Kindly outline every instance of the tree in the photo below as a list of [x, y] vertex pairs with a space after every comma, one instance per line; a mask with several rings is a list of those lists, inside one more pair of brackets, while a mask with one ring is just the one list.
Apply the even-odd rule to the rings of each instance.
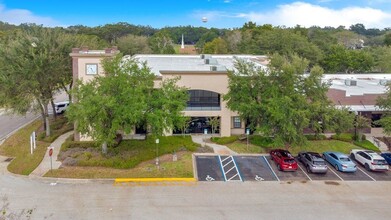
[[184, 136], [186, 132], [186, 130], [189, 126], [191, 122], [191, 117], [186, 116], [178, 118], [176, 122], [175, 123], [176, 127], [180, 129], [182, 131], [182, 135]]
[[384, 44], [387, 46], [391, 46], [391, 33], [389, 33], [385, 35], [384, 38]]
[[376, 105], [379, 106], [380, 109], [384, 110], [384, 113], [382, 117], [377, 123], [381, 125], [383, 127], [384, 133], [388, 134], [386, 135], [391, 135], [391, 84], [387, 84], [387, 90], [384, 96], [379, 96], [376, 102]]
[[308, 61], [296, 56], [289, 58], [278, 55], [274, 55], [271, 60], [268, 70], [257, 67], [252, 63], [247, 63], [238, 59], [235, 66], [238, 71], [229, 73], [229, 92], [223, 97], [227, 101], [227, 105], [231, 110], [236, 111], [240, 114], [241, 118], [249, 119], [250, 123], [250, 127], [255, 128], [264, 135], [270, 136], [274, 136], [276, 143], [289, 147], [293, 144], [303, 143], [305, 140], [302, 130], [308, 126], [310, 119], [309, 105], [311, 105], [310, 98], [307, 94], [312, 94], [312, 91], [305, 89], [309, 86], [314, 89], [323, 85], [319, 83], [321, 74], [315, 73], [319, 69], [314, 69], [310, 72], [311, 80], [305, 80], [304, 72], [308, 66]]
[[220, 119], [217, 117], [209, 117], [209, 125], [211, 126], [212, 132], [212, 134], [213, 136], [216, 130], [220, 124]]
[[370, 128], [371, 124], [371, 120], [363, 116], [359, 115], [357, 115], [355, 119], [355, 128], [357, 129], [357, 133], [355, 139], [360, 142], [362, 141], [362, 134], [361, 134], [363, 129], [366, 128]]
[[65, 115], [72, 121], [77, 122], [77, 130], [83, 135], [89, 136], [102, 145], [102, 152], [107, 153], [107, 147], [115, 144], [114, 139], [118, 131], [123, 131], [126, 133], [130, 133], [134, 127], [146, 121], [147, 125], [151, 130], [153, 135], [159, 136], [163, 134], [165, 130], [174, 127], [173, 123], [181, 114], [181, 112], [185, 107], [187, 99], [187, 93], [184, 89], [177, 87], [175, 83], [177, 79], [168, 79], [163, 81], [158, 89], [154, 89], [154, 82], [155, 76], [145, 64], [132, 59], [125, 59], [120, 55], [110, 59], [106, 59], [102, 62], [105, 73], [105, 76], [98, 76], [89, 82], [84, 84], [79, 81], [73, 91], [77, 102], [70, 106]]
[[213, 41], [209, 42], [204, 45], [203, 53], [212, 54], [225, 54], [228, 52], [227, 45], [226, 41], [224, 39], [220, 38], [215, 38]]
[[159, 31], [152, 36], [149, 41], [149, 44], [153, 52], [157, 54], [174, 54], [175, 52], [173, 45], [173, 42], [168, 31]]
[[118, 49], [124, 54], [131, 55], [131, 56], [135, 54], [148, 54], [152, 53], [152, 51], [148, 43], [148, 38], [144, 36], [129, 35], [125, 35], [127, 36], [122, 37], [117, 40]]
[[350, 110], [346, 108], [342, 108], [340, 109], [334, 109], [331, 116], [332, 125], [330, 130], [336, 131], [334, 132], [338, 135], [339, 135], [343, 132], [345, 132], [352, 128], [353, 128], [353, 124], [355, 116], [354, 114], [349, 111]]

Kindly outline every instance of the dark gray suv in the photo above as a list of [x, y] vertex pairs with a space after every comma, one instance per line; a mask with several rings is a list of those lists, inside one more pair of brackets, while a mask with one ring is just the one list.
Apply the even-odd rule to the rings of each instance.
[[326, 173], [328, 169], [326, 163], [319, 153], [312, 152], [301, 152], [298, 154], [298, 158], [302, 163], [305, 167], [308, 173]]

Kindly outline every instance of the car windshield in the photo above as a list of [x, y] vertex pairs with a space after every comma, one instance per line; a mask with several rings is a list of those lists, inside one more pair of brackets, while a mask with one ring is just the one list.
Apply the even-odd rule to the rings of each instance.
[[346, 157], [342, 157], [341, 156], [340, 161], [347, 162], [351, 161], [350, 160], [350, 159]]
[[284, 157], [292, 157], [291, 154], [287, 151], [281, 151], [281, 155]]
[[325, 162], [321, 161], [314, 161], [314, 165], [325, 165]]
[[374, 160], [374, 162], [373, 160], [374, 164], [379, 165], [385, 165], [388, 163], [384, 160]]
[[284, 162], [290, 164], [292, 164], [296, 161], [293, 159], [284, 159]]

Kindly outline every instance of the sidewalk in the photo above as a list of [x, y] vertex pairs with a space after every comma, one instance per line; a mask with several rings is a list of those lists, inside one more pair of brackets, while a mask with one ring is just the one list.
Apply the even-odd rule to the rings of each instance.
[[192, 141], [201, 145], [206, 145], [210, 147], [214, 150], [214, 153], [219, 154], [233, 155], [237, 155], [238, 153], [233, 151], [227, 147], [223, 145], [219, 145], [214, 143], [206, 142], [213, 136], [209, 135], [191, 135]]
[[[69, 136], [73, 134], [73, 130], [69, 132], [64, 134], [57, 138], [50, 146], [54, 148], [53, 150], [52, 159], [52, 167], [53, 169], [57, 169], [61, 166], [61, 162], [57, 161], [57, 157], [60, 151], [61, 146]], [[39, 165], [29, 176], [31, 177], [38, 176], [42, 176], [48, 172], [51, 168], [51, 161], [50, 157], [48, 153], [50, 149], [47, 149], [47, 150], [44, 157], [42, 161]]]

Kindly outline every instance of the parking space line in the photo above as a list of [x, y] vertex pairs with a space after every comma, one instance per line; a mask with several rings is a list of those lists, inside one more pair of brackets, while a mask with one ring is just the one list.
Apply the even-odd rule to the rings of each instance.
[[329, 169], [327, 169], [334, 173], [337, 177], [341, 179], [341, 181], [346, 181], [342, 178], [335, 172], [334, 171], [332, 167], [329, 167]]
[[302, 171], [308, 178], [311, 182], [312, 180], [308, 174], [303, 170], [299, 164], [298, 162], [297, 164], [298, 166]]
[[227, 179], [222, 165], [221, 156], [219, 155], [218, 154], [219, 162], [221, 170], [222, 173], [225, 181], [227, 181]]
[[365, 170], [363, 170], [357, 166], [358, 169], [370, 178], [374, 181], [377, 181], [375, 179], [365, 172], [363, 171]]
[[243, 182], [243, 180], [240, 173], [237, 165], [235, 161], [235, 159], [232, 155], [231, 157], [235, 167], [240, 180], [241, 181]]
[[265, 161], [269, 167], [275, 177], [276, 177], [277, 181], [281, 181], [280, 180], [272, 168], [265, 156], [262, 156]]

